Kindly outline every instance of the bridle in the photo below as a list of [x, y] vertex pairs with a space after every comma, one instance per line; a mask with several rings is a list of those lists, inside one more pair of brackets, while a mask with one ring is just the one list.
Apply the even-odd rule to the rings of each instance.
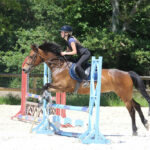
[[[37, 58], [38, 55], [42, 61], [43, 62], [47, 63], [51, 66], [53, 66], [52, 69], [55, 65], [55, 67], [60, 68], [62, 65], [62, 60], [66, 62], [68, 67], [69, 67], [67, 60], [65, 56], [61, 57], [49, 58], [48, 59], [40, 54], [38, 51], [38, 47], [37, 49], [32, 49], [35, 53], [34, 52], [33, 56], [28, 55], [30, 56], [27, 57], [31, 59], [31, 62], [29, 63], [26, 62], [26, 64], [30, 66], [32, 69], [34, 67], [34, 63]], [[57, 61], [59, 62], [54, 62]]]
[[33, 63], [34, 63], [38, 55], [38, 51], [37, 51], [33, 49], [31, 49], [35, 52], [33, 56], [28, 55], [30, 56], [27, 57], [31, 59], [31, 62], [29, 63], [26, 62], [25, 64], [26, 64], [32, 68], [34, 67]]

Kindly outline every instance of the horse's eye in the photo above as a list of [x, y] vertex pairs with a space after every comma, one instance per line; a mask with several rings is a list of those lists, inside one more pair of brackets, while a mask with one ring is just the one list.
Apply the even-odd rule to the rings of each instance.
[[28, 57], [32, 59], [33, 57], [34, 56], [30, 56]]

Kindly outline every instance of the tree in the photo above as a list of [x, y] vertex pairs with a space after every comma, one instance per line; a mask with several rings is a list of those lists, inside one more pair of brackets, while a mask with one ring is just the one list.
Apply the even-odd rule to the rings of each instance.
[[[30, 50], [30, 46], [32, 43], [41, 44], [44, 40], [53, 41], [62, 45], [59, 30], [62, 25], [68, 24], [73, 26], [74, 34], [79, 39], [81, 43], [91, 51], [92, 55], [99, 55], [103, 56], [103, 67], [110, 68], [118, 68], [122, 70], [133, 70], [144, 75], [149, 69], [149, 62], [150, 42], [149, 40], [150, 36], [149, 31], [150, 33], [150, 5], [148, 0], [131, 0], [133, 1], [125, 0], [105, 0], [101, 1], [95, 0], [88, 0], [84, 1], [74, 0], [35, 0], [37, 1], [29, 0], [15, 0], [13, 5], [11, 1], [1, 0], [0, 4], [0, 20], [4, 20], [4, 26], [0, 24], [0, 36], [1, 40], [0, 49], [0, 66], [4, 71], [19, 72], [21, 71], [21, 64], [23, 60], [28, 54]], [[6, 8], [1, 6], [5, 4]]]
[[119, 0], [111, 0], [112, 8], [112, 32], [117, 32], [117, 31], [119, 24]]
[[[10, 35], [12, 30], [16, 24], [15, 23], [16, 19], [15, 17], [19, 12], [20, 14], [20, 4], [15, 0], [16, 1], [2, 0], [0, 2], [0, 36], [5, 35], [3, 34], [10, 33]], [[11, 17], [10, 15], [11, 13]]]
[[21, 72], [21, 68], [22, 62], [24, 59], [28, 54], [30, 50], [30, 45], [34, 43], [38, 44], [38, 45], [44, 42], [45, 41], [54, 41], [58, 39], [60, 25], [61, 23], [62, 17], [61, 12], [62, 14], [62, 9], [61, 9], [57, 6], [59, 4], [59, 0], [57, 4], [57, 5], [53, 2], [53, 0], [39, 0], [35, 1], [29, 0], [27, 0], [22, 3], [20, 0], [21, 9], [22, 8], [23, 8], [21, 14], [24, 19], [17, 20], [16, 23], [18, 23], [18, 21], [23, 21], [23, 25], [17, 28], [17, 30], [14, 30], [13, 33], [15, 36], [16, 41], [12, 48], [14, 49], [7, 50], [7, 51], [2, 58], [1, 62], [8, 67], [4, 71], [11, 72], [15, 71]]

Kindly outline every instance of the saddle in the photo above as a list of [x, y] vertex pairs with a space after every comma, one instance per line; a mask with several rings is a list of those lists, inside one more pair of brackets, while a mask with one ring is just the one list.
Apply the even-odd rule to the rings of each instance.
[[[80, 84], [82, 81], [82, 79], [80, 79], [75, 70], [76, 65], [77, 64], [73, 63], [70, 68], [69, 73], [72, 79], [73, 79], [79, 82]], [[89, 64], [85, 65], [85, 69], [84, 67], [85, 70], [85, 74], [88, 76], [87, 81], [90, 81], [90, 78], [91, 66], [92, 65]], [[95, 81], [97, 81], [97, 73], [95, 73], [94, 78]]]

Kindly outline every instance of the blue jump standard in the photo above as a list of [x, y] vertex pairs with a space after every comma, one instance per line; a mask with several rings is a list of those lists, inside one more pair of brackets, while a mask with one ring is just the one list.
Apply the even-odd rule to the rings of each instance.
[[[90, 93], [89, 110], [89, 117], [88, 130], [79, 137], [82, 142], [82, 143], [87, 144], [95, 143], [96, 144], [106, 144], [111, 142], [105, 138], [101, 133], [99, 130], [99, 113], [100, 105], [101, 83], [102, 65], [102, 57], [99, 57], [99, 59], [95, 59], [95, 57], [92, 57], [91, 74], [90, 89]], [[96, 113], [95, 120], [92, 120], [93, 112], [93, 108], [95, 104]], [[94, 78], [95, 74], [95, 73], [97, 69], [97, 78], [98, 76], [96, 88], [95, 89], [95, 85]], [[92, 122], [94, 122], [94, 126], [92, 128]]]
[[[82, 142], [82, 143], [87, 144], [95, 143], [96, 144], [106, 144], [111, 142], [105, 138], [101, 133], [99, 130], [99, 118], [100, 100], [101, 82], [102, 61], [102, 57], [99, 57], [99, 59], [95, 59], [95, 57], [92, 57], [91, 73], [90, 90], [89, 112], [88, 130], [83, 133], [79, 133], [65, 132], [59, 129], [59, 127], [58, 127], [49, 121], [49, 117], [48, 119], [49, 114], [47, 111], [47, 103], [45, 99], [43, 99], [43, 119], [41, 123], [31, 131], [35, 131], [37, 133], [52, 135], [52, 134], [56, 134], [64, 136], [75, 137], [79, 138]], [[57, 104], [53, 104], [51, 105], [56, 107], [54, 108], [71, 109], [69, 110], [83, 111], [85, 110], [80, 107], [74, 108], [77, 106], [66, 106]], [[94, 75], [95, 77], [95, 72], [97, 72], [97, 84], [95, 88], [95, 86]], [[94, 105], [96, 110], [95, 114], [93, 114], [93, 111]], [[95, 117], [93, 120], [93, 115], [95, 115]], [[60, 124], [59, 120], [58, 119], [58, 124]]]
[[[43, 119], [41, 123], [36, 127], [32, 129], [32, 131], [37, 133], [40, 134], [44, 134], [51, 135], [56, 134], [64, 136], [73, 137], [74, 137], [78, 138], [81, 134], [79, 133], [65, 132], [61, 130], [52, 123], [50, 122], [48, 117], [49, 115], [47, 112], [46, 107], [47, 109], [47, 102], [44, 98], [43, 103]], [[79, 111], [78, 109], [77, 111]]]

